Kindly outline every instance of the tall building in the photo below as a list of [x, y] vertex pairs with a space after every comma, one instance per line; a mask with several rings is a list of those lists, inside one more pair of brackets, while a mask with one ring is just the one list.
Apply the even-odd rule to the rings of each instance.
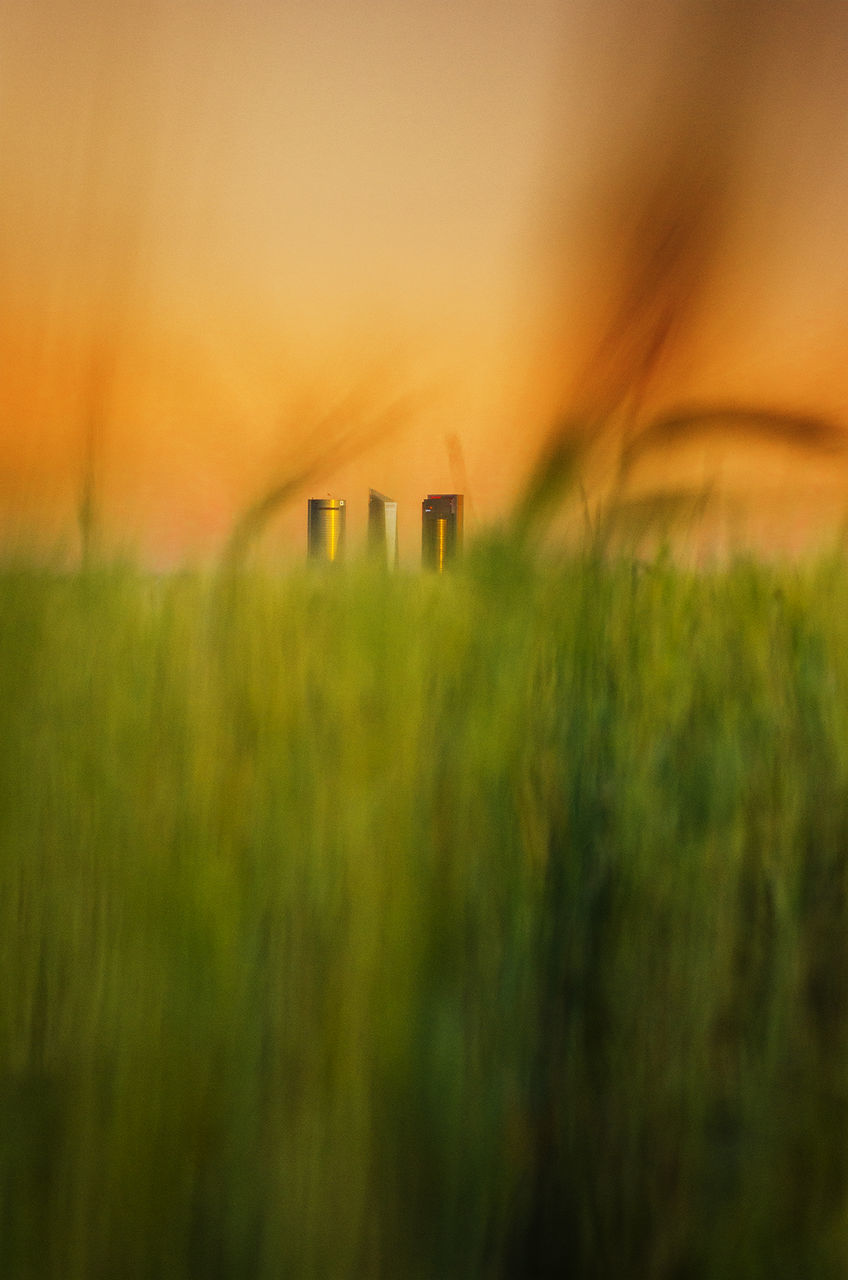
[[344, 499], [308, 499], [308, 557], [313, 560], [328, 562], [336, 562], [342, 559], [344, 554], [346, 506]]
[[383, 494], [372, 488], [369, 492], [368, 543], [369, 554], [392, 570], [398, 566], [397, 502], [388, 498]]
[[422, 502], [422, 566], [442, 573], [456, 557], [462, 549], [463, 528], [463, 494], [431, 494]]

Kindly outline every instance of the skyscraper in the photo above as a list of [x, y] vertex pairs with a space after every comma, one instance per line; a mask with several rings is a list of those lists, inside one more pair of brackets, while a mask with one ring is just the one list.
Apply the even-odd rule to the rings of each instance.
[[461, 551], [463, 532], [463, 494], [431, 494], [422, 502], [422, 566], [442, 573]]
[[336, 562], [342, 559], [344, 553], [346, 505], [344, 499], [308, 499], [308, 557], [313, 560], [328, 562]]
[[397, 502], [388, 498], [383, 494], [372, 488], [369, 492], [368, 543], [369, 554], [391, 569], [397, 568], [398, 558], [397, 509]]

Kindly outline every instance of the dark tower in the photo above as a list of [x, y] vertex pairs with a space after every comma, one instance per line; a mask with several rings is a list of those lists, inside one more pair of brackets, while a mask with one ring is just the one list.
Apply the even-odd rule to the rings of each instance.
[[308, 504], [308, 558], [329, 563], [341, 560], [344, 553], [346, 505], [344, 499], [309, 499]]
[[447, 494], [443, 495], [430, 495], [422, 502], [422, 566], [442, 573], [461, 551], [463, 531], [463, 494]]

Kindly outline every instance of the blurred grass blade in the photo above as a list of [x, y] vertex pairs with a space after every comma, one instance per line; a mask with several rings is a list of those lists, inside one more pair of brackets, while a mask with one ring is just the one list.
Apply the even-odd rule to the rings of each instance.
[[841, 424], [822, 415], [745, 405], [725, 404], [681, 409], [652, 419], [622, 447], [622, 470], [627, 473], [646, 453], [686, 443], [691, 439], [730, 433], [737, 437], [759, 438], [771, 444], [788, 445], [812, 452], [843, 454], [848, 448], [848, 435]]
[[634, 548], [648, 535], [668, 536], [673, 530], [683, 527], [689, 529], [705, 512], [712, 498], [712, 492], [707, 487], [671, 487], [658, 489], [636, 496], [616, 498], [602, 511], [597, 537], [601, 545], [608, 546], [611, 542], [623, 539], [629, 548]]
[[532, 534], [541, 532], [567, 499], [576, 495], [580, 474], [580, 467], [587, 454], [589, 439], [588, 435], [572, 424], [566, 423], [551, 436], [546, 446], [540, 451], [532, 472], [514, 508], [511, 525], [514, 537], [522, 541]]

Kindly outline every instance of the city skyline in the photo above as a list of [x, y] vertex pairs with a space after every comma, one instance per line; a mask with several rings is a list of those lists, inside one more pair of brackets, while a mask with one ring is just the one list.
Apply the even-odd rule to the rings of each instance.
[[[752, 403], [814, 411], [848, 422], [848, 381], [842, 352], [848, 289], [842, 241], [848, 214], [847, 18], [834, 0], [753, 5], [572, 0], [474, 2], [449, 10], [429, 0], [400, 8], [387, 0], [313, 5], [189, 1], [178, 9], [151, 6], [9, 2], [0, 56], [0, 351], [0, 505], [6, 526], [33, 524], [49, 540], [73, 546], [84, 501], [109, 545], [129, 545], [160, 566], [218, 553], [244, 509], [308, 461], [319, 491], [365, 491], [373, 479], [398, 498], [401, 550], [415, 547], [414, 506], [426, 490], [466, 490], [471, 521], [488, 522], [512, 502], [552, 424], [590, 389], [583, 416], [596, 414], [598, 357], [627, 280], [638, 280], [627, 245], [651, 242], [651, 220], [679, 229], [678, 188], [653, 188], [662, 150], [727, 161], [709, 216], [715, 227], [709, 262], [694, 261], [685, 330], [669, 344], [648, 390], [647, 411], [688, 403]], [[731, 454], [656, 458], [656, 477], [702, 483], [738, 472], [742, 489], [760, 476], [776, 504], [799, 492], [799, 528], [824, 501], [836, 512], [848, 488], [833, 460], [756, 448], [747, 438]], [[303, 535], [298, 500], [273, 526], [276, 547]], [[630, 319], [637, 335], [654, 305], [648, 288]]]

